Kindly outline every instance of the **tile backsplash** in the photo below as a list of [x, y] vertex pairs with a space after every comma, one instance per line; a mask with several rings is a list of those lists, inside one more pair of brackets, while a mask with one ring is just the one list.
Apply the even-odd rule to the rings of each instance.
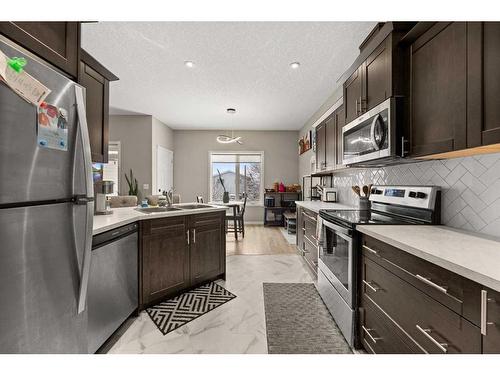
[[351, 189], [351, 185], [361, 185], [371, 183], [381, 185], [436, 185], [442, 187], [442, 223], [449, 226], [500, 237], [500, 153], [452, 159], [431, 161], [368, 169], [354, 169], [337, 172], [334, 176], [334, 186], [338, 188], [339, 199], [341, 203], [356, 205], [356, 197]]

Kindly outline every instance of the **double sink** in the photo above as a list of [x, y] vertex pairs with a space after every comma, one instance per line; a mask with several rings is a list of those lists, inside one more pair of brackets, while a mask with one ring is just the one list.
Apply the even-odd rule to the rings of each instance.
[[157, 213], [175, 211], [189, 210], [207, 208], [211, 208], [215, 207], [210, 205], [204, 204], [182, 204], [182, 205], [163, 207], [154, 207], [140, 208], [136, 208], [137, 211], [145, 213]]

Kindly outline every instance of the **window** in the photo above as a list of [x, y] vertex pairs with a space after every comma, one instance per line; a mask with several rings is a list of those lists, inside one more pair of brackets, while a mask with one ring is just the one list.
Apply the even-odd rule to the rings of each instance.
[[210, 200], [215, 202], [222, 201], [224, 189], [219, 177], [219, 172], [225, 188], [229, 193], [230, 200], [243, 200], [246, 194], [248, 204], [262, 205], [263, 199], [263, 152], [210, 152], [210, 168], [209, 172], [210, 180], [209, 182]]

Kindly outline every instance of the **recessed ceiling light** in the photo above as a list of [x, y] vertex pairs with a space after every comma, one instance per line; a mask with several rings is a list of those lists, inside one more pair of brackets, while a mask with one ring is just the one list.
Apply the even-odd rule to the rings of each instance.
[[290, 65], [291, 68], [294, 69], [298, 69], [300, 66], [300, 62], [292, 62]]
[[194, 63], [193, 61], [185, 61], [184, 63], [186, 67], [191, 68], [193, 68], [195, 64]]

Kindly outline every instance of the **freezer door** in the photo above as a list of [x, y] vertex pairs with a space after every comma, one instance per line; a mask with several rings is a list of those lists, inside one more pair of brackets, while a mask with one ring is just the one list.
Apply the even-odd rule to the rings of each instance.
[[73, 163], [75, 155], [75, 146], [77, 118], [76, 114], [74, 82], [43, 63], [35, 57], [11, 43], [5, 38], [0, 35], [0, 50], [9, 57], [24, 57], [28, 62], [24, 70], [52, 90], [45, 102], [64, 109], [68, 112], [68, 150], [64, 151], [46, 148], [38, 146], [37, 137], [37, 108], [24, 100], [3, 83], [0, 83], [0, 205], [31, 201], [38, 201], [71, 198], [73, 191]]
[[79, 292], [81, 279], [81, 272], [78, 258], [83, 257], [77, 253], [74, 225], [78, 229], [86, 219], [87, 206], [68, 203], [5, 209], [0, 209], [0, 301], [0, 353], [87, 353], [87, 312], [78, 313]]

